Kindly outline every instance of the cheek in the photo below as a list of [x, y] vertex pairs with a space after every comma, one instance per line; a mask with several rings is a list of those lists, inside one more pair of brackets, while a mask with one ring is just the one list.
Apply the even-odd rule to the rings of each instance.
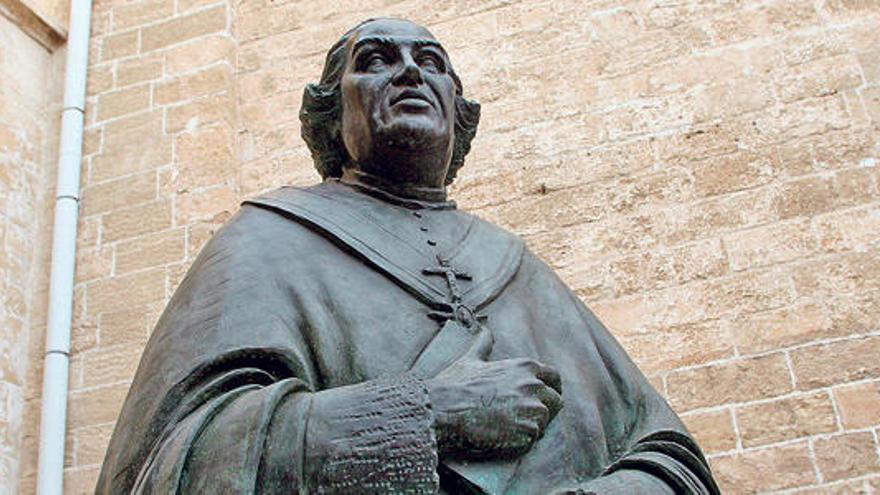
[[453, 82], [450, 77], [445, 77], [443, 78], [439, 78], [432, 85], [446, 112], [447, 116], [451, 117], [454, 111], [455, 97], [455, 87]]
[[341, 87], [342, 91], [342, 102], [343, 114], [345, 118], [348, 118], [361, 113], [360, 110], [363, 104], [363, 96], [358, 86], [355, 82], [348, 80], [343, 80]]
[[341, 84], [343, 103], [343, 110], [356, 114], [363, 115], [367, 115], [371, 113], [373, 104], [376, 99], [377, 85], [371, 78], [359, 77], [345, 77]]

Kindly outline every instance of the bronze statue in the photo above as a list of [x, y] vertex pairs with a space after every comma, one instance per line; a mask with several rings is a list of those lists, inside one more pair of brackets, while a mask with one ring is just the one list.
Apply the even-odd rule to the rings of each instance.
[[463, 163], [479, 121], [479, 104], [463, 98], [462, 87], [442, 46], [426, 29], [403, 20], [368, 20], [344, 35], [330, 50], [320, 83], [306, 87], [301, 115], [302, 131], [324, 183], [304, 189], [283, 188], [249, 201], [203, 249], [167, 307], [149, 341], [109, 446], [97, 493], [627, 493], [719, 493], [704, 458], [676, 415], [653, 389], [602, 324], [516, 236], [457, 209], [445, 192]]

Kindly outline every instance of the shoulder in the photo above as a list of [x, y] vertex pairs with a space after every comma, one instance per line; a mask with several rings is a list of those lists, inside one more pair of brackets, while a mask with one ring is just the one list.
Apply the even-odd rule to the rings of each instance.
[[288, 236], [291, 229], [296, 229], [295, 225], [276, 214], [268, 210], [244, 203], [239, 210], [221, 227], [217, 231], [206, 245], [204, 249], [220, 249], [236, 251], [268, 248], [267, 242], [280, 236]]
[[213, 235], [201, 250], [198, 259], [207, 259], [233, 261], [248, 264], [248, 260], [265, 261], [273, 259], [282, 245], [287, 252], [291, 249], [308, 252], [312, 244], [321, 241], [309, 229], [277, 211], [260, 206], [249, 201], [245, 201], [237, 212], [221, 227]]
[[521, 250], [525, 250], [525, 242], [521, 236], [489, 221], [482, 218], [475, 214], [467, 212], [458, 209], [456, 213], [466, 220], [472, 223], [471, 230], [480, 234], [481, 242], [493, 242], [518, 246]]

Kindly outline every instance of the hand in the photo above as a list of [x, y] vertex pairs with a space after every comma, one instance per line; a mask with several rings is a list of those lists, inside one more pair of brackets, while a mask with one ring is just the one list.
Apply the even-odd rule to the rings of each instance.
[[460, 358], [434, 378], [426, 381], [435, 416], [435, 430], [441, 454], [473, 458], [516, 457], [528, 451], [562, 406], [560, 374], [553, 368], [530, 359], [511, 359], [489, 362], [485, 360], [492, 349], [493, 341], [491, 333], [483, 328], [471, 348]]

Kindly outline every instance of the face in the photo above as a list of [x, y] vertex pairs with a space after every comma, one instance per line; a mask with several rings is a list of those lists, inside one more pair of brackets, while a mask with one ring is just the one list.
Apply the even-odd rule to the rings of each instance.
[[449, 72], [450, 64], [445, 51], [427, 30], [410, 22], [397, 20], [378, 20], [364, 25], [350, 38], [347, 48], [347, 64], [341, 80], [342, 103], [342, 135], [346, 148], [357, 166], [368, 172], [398, 181], [414, 183], [437, 182], [442, 185], [451, 156], [454, 137], [454, 114], [455, 84]]

